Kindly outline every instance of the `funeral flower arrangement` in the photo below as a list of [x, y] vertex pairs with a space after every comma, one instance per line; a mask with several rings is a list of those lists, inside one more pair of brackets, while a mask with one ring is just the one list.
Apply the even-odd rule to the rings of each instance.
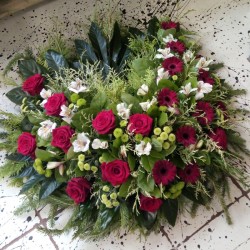
[[245, 94], [244, 90], [234, 90], [214, 72], [222, 66], [199, 54], [200, 47], [194, 39], [193, 33], [182, 28], [180, 24], [167, 18], [159, 20], [155, 17], [149, 22], [147, 31], [122, 27], [115, 23], [112, 30], [107, 30], [99, 24], [92, 23], [88, 32], [89, 40], [75, 40], [75, 49], [67, 46], [60, 36], [55, 36], [48, 47], [40, 49], [36, 56], [29, 50], [13, 59], [4, 72], [6, 83], [15, 84], [6, 74], [18, 63], [18, 73], [23, 80], [21, 86], [15, 86], [6, 95], [11, 101], [20, 106], [20, 114], [13, 114], [1, 111], [1, 123], [5, 131], [1, 133], [1, 149], [7, 151], [6, 164], [1, 167], [1, 176], [9, 176], [13, 185], [21, 187], [21, 194], [25, 194], [24, 204], [16, 213], [51, 204], [50, 219], [53, 227], [56, 214], [71, 208], [71, 217], [63, 230], [51, 229], [49, 233], [59, 233], [73, 228], [76, 237], [92, 238], [101, 237], [114, 230], [121, 228], [133, 230], [138, 229], [143, 233], [147, 233], [158, 228], [165, 221], [174, 226], [178, 213], [184, 206], [193, 214], [199, 204], [208, 207], [213, 197], [217, 196], [230, 223], [230, 219], [224, 199], [225, 194], [229, 194], [229, 181], [231, 177], [241, 184], [247, 185], [247, 180], [239, 152], [248, 153], [245, 142], [235, 130], [238, 121], [242, 119], [244, 111], [233, 107], [231, 102], [236, 95]]

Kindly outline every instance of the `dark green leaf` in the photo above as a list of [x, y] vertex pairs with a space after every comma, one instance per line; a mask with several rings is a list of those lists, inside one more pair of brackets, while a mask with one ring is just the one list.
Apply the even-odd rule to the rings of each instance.
[[133, 59], [132, 66], [132, 67], [136, 72], [139, 76], [144, 77], [146, 73], [147, 70], [154, 67], [154, 62], [151, 60], [145, 57], [143, 58], [138, 58], [134, 60]]
[[29, 176], [36, 174], [36, 172], [33, 166], [28, 166], [30, 167], [25, 167], [18, 175], [12, 176], [16, 178], [21, 178]]
[[132, 104], [133, 105], [131, 109], [132, 112], [135, 113], [140, 113], [142, 110], [141, 106], [139, 104], [139, 100], [135, 97], [127, 93], [122, 93], [121, 96], [121, 100], [127, 104], [128, 105]]
[[155, 183], [152, 177], [153, 176], [148, 176], [148, 173], [144, 171], [142, 170], [143, 169], [139, 170], [138, 174], [137, 183], [139, 188], [143, 191], [149, 192], [149, 193], [153, 191], [154, 189]]
[[152, 143], [153, 149], [157, 151], [157, 152], [161, 152], [162, 150], [162, 143], [157, 140], [158, 139], [152, 138]]
[[68, 68], [68, 64], [66, 60], [63, 55], [62, 55], [57, 52], [52, 50], [48, 50], [45, 55], [46, 61], [49, 67], [50, 68], [56, 71], [56, 72], [60, 72], [60, 69], [63, 68]]
[[178, 212], [178, 200], [176, 199], [169, 199], [165, 201], [161, 208], [164, 214], [170, 225], [174, 226], [177, 218]]
[[159, 28], [158, 25], [159, 25], [159, 21], [155, 15], [149, 22], [148, 25], [148, 29], [147, 31], [148, 35], [153, 36], [153, 37], [157, 35], [157, 32]]
[[135, 156], [131, 153], [129, 151], [128, 156], [128, 163], [131, 171], [133, 171], [136, 165], [136, 160]]
[[31, 123], [30, 122], [28, 118], [29, 117], [25, 117], [22, 121], [21, 123], [21, 127], [22, 131], [29, 132], [31, 132], [33, 127], [33, 124]]
[[24, 183], [21, 190], [19, 194], [22, 194], [27, 191], [31, 188], [33, 187], [41, 181], [45, 179], [46, 177], [43, 175], [36, 174], [32, 176], [28, 179], [28, 181]]
[[43, 161], [47, 161], [47, 162], [52, 160], [53, 159], [57, 158], [57, 155], [56, 154], [45, 150], [39, 149], [37, 148], [35, 152], [36, 158], [38, 158], [42, 160]]
[[140, 213], [136, 218], [140, 226], [144, 227], [149, 230], [151, 229], [156, 221], [157, 216], [157, 212], [151, 213], [153, 212], [150, 212], [140, 211]]
[[163, 112], [160, 114], [160, 116], [158, 121], [158, 125], [161, 127], [165, 125], [168, 120], [168, 116], [167, 113]]
[[42, 74], [44, 70], [45, 71], [41, 65], [37, 64], [35, 60], [31, 59], [26, 59], [28, 60], [19, 60], [18, 63], [18, 67], [20, 72], [25, 79], [36, 74]]
[[[123, 70], [126, 64], [126, 62], [128, 59], [131, 53], [131, 50], [127, 47], [122, 55], [120, 61], [119, 59], [119, 63], [118, 72], [119, 72]], [[120, 58], [120, 55], [119, 56]]]
[[196, 198], [195, 194], [195, 190], [192, 188], [185, 188], [182, 190], [182, 194], [187, 198], [196, 203], [203, 205], [207, 204], [206, 203], [200, 194], [199, 194], [197, 198]]
[[42, 185], [39, 193], [39, 199], [43, 199], [47, 197], [55, 191], [61, 184], [62, 183], [58, 183], [55, 179], [49, 178], [51, 179], [47, 179]]
[[110, 46], [111, 54], [112, 61], [116, 64], [117, 64], [119, 54], [121, 50], [122, 46], [121, 41], [122, 41], [121, 37], [120, 30], [119, 26], [117, 22], [115, 22], [114, 26], [113, 35]]
[[119, 192], [119, 196], [125, 198], [127, 197], [125, 196], [127, 196], [129, 192], [129, 188], [132, 181], [132, 177], [128, 177], [130, 178], [124, 183], [120, 186]]
[[98, 60], [92, 47], [86, 42], [82, 40], [77, 40], [79, 39], [75, 40], [75, 44], [77, 53], [81, 58], [81, 59], [83, 62], [90, 61], [88, 62], [93, 63]]
[[91, 108], [100, 110], [104, 109], [107, 104], [108, 100], [105, 93], [104, 92], [100, 92], [96, 94], [93, 98], [90, 105]]
[[22, 104], [22, 100], [26, 97], [28, 97], [28, 96], [22, 89], [22, 87], [17, 87], [15, 88], [14, 88], [8, 92], [6, 94], [7, 98], [12, 102], [18, 105], [21, 105]]
[[145, 34], [140, 30], [136, 28], [132, 27], [129, 27], [129, 32], [132, 36], [136, 37], [137, 36], [139, 38], [143, 38], [141, 39], [145, 38]]
[[30, 156], [26, 156], [18, 153], [13, 153], [8, 155], [7, 154], [6, 159], [13, 161], [19, 162], [23, 162], [32, 161], [32, 160]]
[[110, 162], [116, 159], [115, 156], [114, 156], [109, 152], [104, 152], [102, 155], [103, 160], [106, 162]]
[[167, 88], [172, 89], [170, 90], [178, 91], [178, 86], [169, 80], [167, 79], [163, 79], [159, 81], [158, 85], [158, 89]]
[[117, 214], [119, 207], [111, 208], [107, 208], [103, 206], [102, 209], [100, 207], [98, 218], [99, 221], [100, 219], [100, 229], [103, 230], [107, 229], [107, 228]]

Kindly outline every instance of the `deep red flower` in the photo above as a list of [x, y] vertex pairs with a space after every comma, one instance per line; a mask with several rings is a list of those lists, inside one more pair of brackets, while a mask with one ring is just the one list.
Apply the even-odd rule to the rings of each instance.
[[32, 96], [39, 95], [41, 91], [42, 90], [44, 85], [43, 83], [45, 79], [42, 75], [38, 74], [35, 74], [26, 79], [24, 83], [23, 81], [22, 89], [27, 92]]
[[170, 29], [179, 29], [180, 25], [181, 24], [172, 21], [168, 21], [167, 23], [166, 21], [161, 23], [161, 28], [165, 30]]
[[220, 146], [224, 151], [227, 147], [227, 136], [225, 130], [221, 128], [217, 127], [213, 132], [209, 134], [209, 136], [212, 140], [216, 142], [218, 146]]
[[173, 181], [176, 175], [177, 170], [175, 165], [171, 162], [167, 160], [158, 160], [154, 165], [152, 172], [153, 177], [156, 184], [160, 184], [167, 185], [172, 181]]
[[200, 172], [199, 168], [197, 164], [190, 164], [186, 166], [185, 167], [184, 169], [180, 169], [178, 170], [178, 174], [181, 179], [182, 180], [186, 183], [190, 183], [193, 184], [198, 180], [200, 176]]
[[78, 204], [86, 201], [90, 193], [91, 186], [87, 179], [86, 179], [83, 177], [76, 177], [78, 178], [73, 178], [67, 183], [66, 192], [69, 196], [70, 198], [74, 200], [76, 204]]
[[64, 93], [55, 93], [50, 97], [48, 98], [46, 103], [45, 103], [44, 107], [46, 111], [46, 114], [52, 116], [59, 116], [59, 115], [61, 111], [61, 106], [66, 104], [67, 103], [67, 99]]
[[180, 53], [178, 54], [183, 54], [186, 48], [184, 43], [183, 43], [179, 41], [172, 41], [168, 43], [167, 44], [167, 48], [169, 48], [175, 52]]
[[163, 88], [158, 94], [158, 102], [160, 106], [165, 106], [170, 107], [177, 103], [178, 101], [176, 92], [171, 90], [168, 88]]
[[213, 121], [214, 117], [214, 111], [210, 103], [202, 101], [198, 101], [196, 107], [196, 112], [192, 115], [197, 118], [198, 122], [202, 125], [207, 125], [211, 123]]
[[181, 127], [177, 130], [176, 135], [177, 142], [182, 144], [186, 147], [188, 147], [188, 146], [196, 143], [196, 133], [195, 129], [191, 126], [186, 125]]
[[177, 74], [177, 73], [181, 73], [183, 70], [183, 64], [182, 60], [176, 57], [172, 57], [165, 59], [162, 63], [162, 67], [166, 70], [168, 71], [171, 76]]
[[18, 152], [19, 153], [26, 156], [30, 156], [31, 158], [35, 158], [36, 142], [36, 137], [30, 133], [28, 132], [23, 132], [18, 138], [17, 142], [18, 146], [17, 150]]
[[129, 131], [134, 133], [137, 134], [141, 134], [144, 136], [148, 136], [152, 129], [153, 121], [153, 119], [149, 116], [145, 114], [133, 114], [135, 115], [131, 115], [129, 120], [128, 129]]
[[151, 212], [155, 212], [161, 207], [162, 203], [163, 203], [161, 199], [153, 197], [147, 197], [143, 195], [140, 195], [140, 209], [144, 211]]
[[206, 71], [202, 69], [200, 69], [199, 72], [198, 79], [199, 81], [203, 81], [204, 83], [208, 83], [212, 85], [216, 82], [215, 81], [211, 76], [209, 72], [210, 71]]

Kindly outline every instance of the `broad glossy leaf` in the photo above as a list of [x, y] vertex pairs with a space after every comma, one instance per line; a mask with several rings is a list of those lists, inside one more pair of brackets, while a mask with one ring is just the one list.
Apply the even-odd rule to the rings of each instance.
[[98, 220], [100, 220], [100, 229], [105, 230], [110, 224], [117, 214], [119, 207], [111, 208], [107, 208], [103, 206], [99, 211]]
[[82, 40], [77, 39], [76, 38], [75, 43], [77, 54], [82, 58], [80, 59], [84, 62], [89, 61], [91, 63], [93, 63], [98, 60], [94, 51], [92, 47], [86, 42]]
[[156, 221], [157, 216], [157, 212], [151, 213], [153, 212], [150, 212], [140, 211], [140, 213], [136, 218], [139, 224], [149, 230], [151, 229]]
[[125, 198], [127, 197], [125, 196], [127, 196], [129, 192], [128, 193], [130, 185], [132, 181], [132, 177], [128, 177], [130, 178], [124, 183], [120, 186], [119, 191], [119, 196]]
[[122, 93], [121, 96], [121, 100], [127, 104], [128, 105], [132, 104], [133, 105], [131, 109], [132, 112], [135, 113], [140, 113], [142, 110], [141, 106], [139, 104], [139, 100], [135, 97], [127, 93]]
[[164, 201], [164, 203], [161, 208], [164, 214], [170, 225], [174, 226], [175, 225], [178, 213], [178, 200], [176, 199], [168, 199]]
[[168, 120], [168, 116], [167, 113], [163, 112], [160, 114], [160, 116], [158, 121], [158, 125], [161, 127], [165, 125]]
[[22, 87], [17, 87], [10, 90], [10, 91], [6, 93], [7, 98], [14, 103], [18, 105], [21, 105], [22, 104], [22, 100], [26, 97], [28, 97], [28, 96], [22, 89]]
[[47, 197], [55, 191], [61, 184], [62, 183], [58, 183], [55, 179], [50, 178], [48, 179], [44, 182], [43, 183], [40, 190], [39, 195], [39, 199], [43, 199]]
[[170, 90], [178, 91], [178, 86], [169, 80], [167, 79], [163, 79], [159, 81], [158, 85], [158, 89], [167, 88], [172, 89]]
[[19, 60], [18, 63], [18, 67], [20, 72], [25, 79], [36, 74], [40, 74], [45, 73], [46, 70], [34, 60], [32, 59], [29, 59], [25, 60]]
[[202, 205], [206, 205], [206, 202], [205, 201], [199, 193], [198, 197], [195, 196], [195, 190], [192, 188], [184, 188], [182, 191], [182, 193], [185, 197], [194, 202]]
[[153, 149], [157, 151], [157, 152], [161, 152], [162, 150], [162, 143], [157, 140], [158, 139], [152, 138], [152, 143]]
[[53, 159], [57, 158], [57, 155], [48, 151], [40, 149], [37, 148], [35, 152], [36, 157], [42, 160], [43, 161], [47, 161], [47, 162], [52, 160]]
[[33, 175], [29, 178], [27, 182], [24, 183], [21, 190], [19, 194], [22, 194], [27, 191], [31, 188], [33, 187], [41, 181], [45, 179], [46, 177], [43, 175], [36, 174], [34, 175]]
[[132, 66], [132, 67], [136, 72], [139, 76], [144, 77], [146, 73], [147, 70], [154, 67], [154, 63], [153, 61], [148, 59], [149, 58], [143, 57], [145, 58], [138, 58], [134, 60], [133, 59]]
[[101, 93], [97, 93], [93, 98], [91, 102], [90, 107], [96, 109], [100, 110], [100, 111], [105, 108], [108, 102], [108, 100], [106, 94], [103, 92], [99, 92]]
[[7, 159], [12, 161], [21, 162], [33, 161], [31, 157], [23, 155], [19, 153], [14, 153], [7, 155], [6, 158]]
[[151, 175], [150, 177], [149, 177], [147, 172], [142, 171], [144, 170], [139, 170], [138, 175], [137, 181], [138, 187], [142, 189], [142, 190], [150, 193], [151, 192], [154, 190], [155, 183]]
[[28, 117], [26, 117], [22, 120], [21, 125], [21, 127], [22, 131], [29, 132], [31, 132], [33, 127], [33, 124], [29, 121]]
[[122, 42], [120, 31], [119, 25], [116, 21], [114, 25], [113, 36], [110, 45], [111, 56], [112, 60], [116, 65], [117, 63], [119, 54], [121, 50], [122, 46], [121, 42]]
[[131, 153], [129, 151], [128, 156], [128, 163], [131, 171], [133, 171], [136, 165], [136, 160], [135, 156]]
[[152, 36], [154, 36], [152, 37], [157, 36], [157, 32], [159, 28], [158, 25], [159, 27], [159, 21], [155, 15], [149, 22], [148, 25], [148, 29], [147, 31], [148, 35]]
[[52, 50], [48, 50], [45, 55], [46, 61], [49, 67], [54, 70], [58, 72], [60, 72], [60, 69], [63, 68], [68, 68], [68, 64], [64, 56], [57, 52]]
[[33, 166], [28, 166], [30, 167], [25, 167], [18, 175], [12, 176], [15, 178], [21, 178], [29, 176], [36, 174], [36, 171]]

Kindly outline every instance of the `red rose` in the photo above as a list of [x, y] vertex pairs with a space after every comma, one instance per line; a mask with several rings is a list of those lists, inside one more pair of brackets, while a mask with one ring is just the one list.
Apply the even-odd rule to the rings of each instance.
[[91, 187], [90, 183], [84, 178], [83, 177], [79, 177], [77, 178], [72, 178], [68, 183], [66, 188], [66, 192], [69, 196], [72, 199], [78, 204], [82, 202], [85, 202], [89, 195]]
[[27, 78], [25, 82], [23, 82], [22, 89], [27, 92], [31, 95], [34, 96], [40, 94], [40, 93], [43, 88], [43, 83], [45, 79], [44, 76], [43, 78], [40, 74], [36, 74]]
[[23, 132], [18, 138], [18, 142], [17, 140], [18, 146], [17, 151], [21, 154], [27, 156], [32, 156], [30, 157], [35, 158], [36, 140], [35, 136], [28, 132]]
[[115, 122], [115, 117], [112, 110], [106, 110], [98, 113], [94, 120], [92, 121], [92, 125], [95, 130], [100, 134], [107, 134], [112, 133], [116, 125]]
[[65, 93], [58, 93], [54, 94], [50, 97], [47, 100], [47, 101], [44, 106], [47, 115], [55, 116], [59, 116], [59, 115], [61, 111], [61, 106], [66, 104], [67, 100], [64, 94]]
[[136, 134], [142, 134], [143, 136], [147, 136], [151, 132], [153, 123], [153, 119], [149, 116], [145, 114], [135, 114], [131, 116], [130, 116], [128, 128], [130, 132], [132, 132]]
[[109, 182], [114, 186], [120, 185], [121, 184], [125, 182], [128, 178], [130, 174], [130, 169], [128, 163], [124, 161], [120, 160], [114, 160], [114, 161], [106, 163], [102, 163], [101, 167], [102, 175], [102, 179]]
[[70, 140], [73, 134], [74, 134], [74, 130], [69, 126], [62, 126], [57, 128], [52, 131], [52, 140], [51, 145], [55, 147], [57, 147], [61, 149], [66, 153], [71, 146], [72, 145]]
[[153, 197], [152, 198], [144, 196], [145, 195], [141, 195], [140, 198], [140, 209], [148, 212], [154, 212], [158, 210], [161, 206], [163, 202], [162, 201], [161, 199]]

